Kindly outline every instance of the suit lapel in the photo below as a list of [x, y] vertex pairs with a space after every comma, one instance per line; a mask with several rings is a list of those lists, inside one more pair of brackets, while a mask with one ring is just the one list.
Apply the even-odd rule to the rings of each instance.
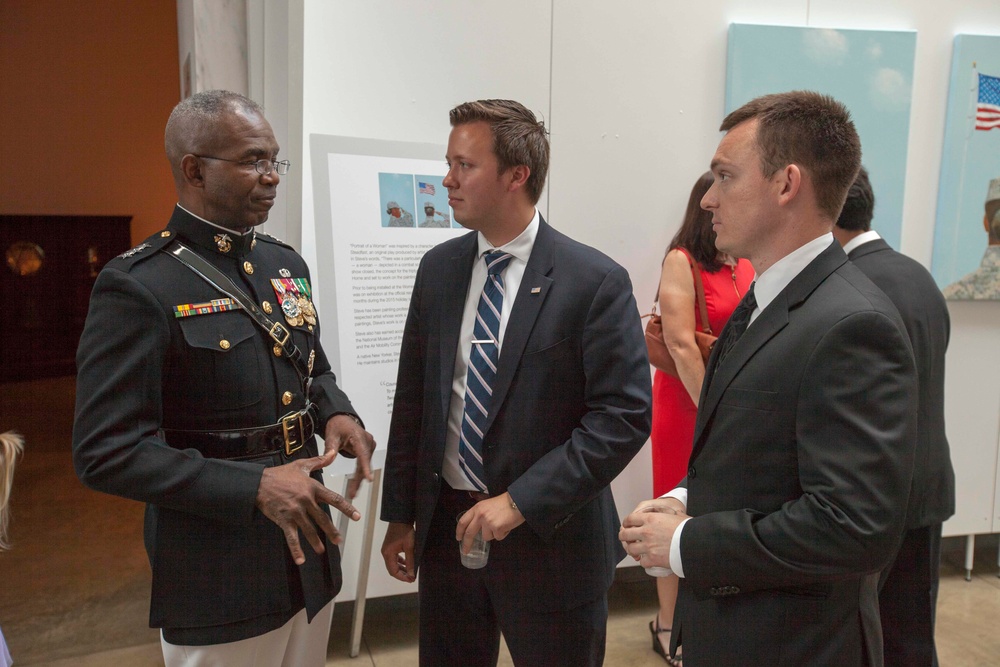
[[[472, 232], [463, 238], [455, 253], [450, 257], [446, 275], [451, 276], [451, 280], [440, 283], [442, 292], [440, 296], [442, 304], [439, 327], [439, 354], [441, 374], [440, 380], [442, 413], [446, 421], [449, 413], [452, 386], [455, 369], [455, 362], [465, 304], [469, 289], [473, 265], [477, 259], [478, 241], [477, 232]], [[427, 295], [431, 298], [438, 298], [434, 295]]]
[[[762, 347], [789, 323], [790, 312], [795, 309], [831, 274], [846, 262], [847, 258], [838, 242], [834, 242], [801, 271], [758, 316], [730, 352], [724, 365], [718, 368], [718, 350], [714, 350], [705, 374], [709, 380], [703, 387], [698, 410], [694, 438], [694, 445], [690, 460], [694, 461], [704, 444], [706, 429], [723, 395], [731, 382], [756, 353]], [[730, 327], [727, 322], [724, 332]]]
[[520, 362], [528, 339], [553, 281], [549, 276], [553, 265], [554, 241], [551, 227], [540, 217], [538, 230], [504, 334], [491, 400], [491, 404], [485, 430], [489, 430], [504, 400]]

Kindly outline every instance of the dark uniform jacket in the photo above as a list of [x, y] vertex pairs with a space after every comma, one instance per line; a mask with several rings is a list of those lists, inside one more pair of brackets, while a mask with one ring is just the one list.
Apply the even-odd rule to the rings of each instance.
[[[177, 317], [187, 307], [226, 297], [162, 249], [178, 239], [223, 272], [273, 320], [287, 325], [305, 360], [313, 356], [310, 396], [318, 408], [317, 434], [333, 414], [355, 412], [337, 383], [319, 341], [319, 326], [302, 321], [294, 328], [284, 317], [272, 278], [309, 279], [306, 263], [291, 247], [262, 233], [239, 235], [206, 224], [177, 206], [167, 228], [107, 264], [96, 282], [77, 356], [78, 380], [73, 444], [74, 462], [79, 478], [90, 488], [146, 502], [145, 543], [152, 570], [151, 627], [161, 627], [168, 642], [191, 645], [217, 644], [252, 637], [277, 628], [305, 606], [310, 618], [339, 591], [341, 580], [339, 550], [327, 542], [326, 555], [319, 556], [303, 541], [307, 562], [298, 568], [292, 560], [282, 532], [254, 506], [263, 467], [288, 462], [282, 455], [244, 462], [206, 457], [194, 449], [169, 446], [170, 430], [227, 430], [266, 426], [307, 405], [303, 384], [290, 361], [246, 312], [238, 309]], [[312, 437], [292, 458], [316, 456], [317, 442]]]

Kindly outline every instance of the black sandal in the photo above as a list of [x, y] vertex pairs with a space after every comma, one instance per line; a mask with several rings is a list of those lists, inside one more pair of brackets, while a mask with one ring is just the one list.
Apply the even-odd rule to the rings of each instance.
[[682, 667], [682, 658], [679, 654], [676, 658], [669, 656], [659, 639], [659, 635], [663, 633], [670, 633], [673, 629], [659, 627], [658, 618], [658, 614], [654, 621], [649, 622], [649, 629], [652, 636], [652, 647], [653, 651], [662, 657], [666, 663], [674, 667]]

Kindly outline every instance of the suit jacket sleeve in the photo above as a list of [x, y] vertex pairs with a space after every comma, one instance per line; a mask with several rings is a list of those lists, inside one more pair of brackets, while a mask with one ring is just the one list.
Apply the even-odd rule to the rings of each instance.
[[77, 354], [78, 379], [73, 441], [74, 464], [82, 483], [93, 489], [226, 522], [249, 524], [255, 510], [256, 494], [263, 468], [259, 465], [205, 458], [193, 450], [172, 449], [156, 434], [162, 423], [161, 370], [169, 337], [165, 312], [152, 294], [128, 273], [107, 267], [97, 279], [90, 303], [90, 310]]
[[[651, 429], [651, 394], [650, 375], [643, 332], [627, 272], [617, 265], [607, 273], [591, 299], [582, 336], [583, 402], [579, 424], [563, 444], [546, 453], [509, 485], [508, 490], [531, 528], [544, 540], [551, 539], [558, 527], [605, 489], [644, 445]], [[531, 418], [545, 419], [547, 415], [537, 414]], [[554, 386], [550, 391], [557, 392], [561, 388]]]
[[[788, 388], [794, 404], [778, 408], [791, 411], [794, 445], [790, 454], [775, 444], [773, 465], [758, 459], [746, 461], [755, 474], [772, 475], [762, 481], [762, 488], [781, 488], [786, 497], [760, 498], [760, 506], [698, 515], [685, 525], [680, 546], [686, 577], [698, 596], [707, 596], [710, 586], [737, 586], [741, 592], [839, 579], [878, 571], [891, 557], [902, 528], [912, 470], [916, 380], [911, 350], [899, 325], [883, 313], [870, 311], [851, 314], [836, 322], [807, 353], [800, 386]], [[759, 447], [758, 451], [768, 451], [761, 438], [777, 433], [771, 423], [782, 421], [776, 416], [753, 412], [753, 392], [729, 390], [720, 402], [713, 429], [726, 419], [723, 410], [743, 412], [734, 419], [747, 426], [741, 435], [728, 431], [732, 438], [720, 447]], [[703, 466], [711, 463], [696, 460], [699, 477]]]

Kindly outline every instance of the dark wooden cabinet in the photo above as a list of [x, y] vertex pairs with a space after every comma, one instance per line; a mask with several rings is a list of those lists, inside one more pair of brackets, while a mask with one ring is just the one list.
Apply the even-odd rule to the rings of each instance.
[[80, 216], [0, 215], [0, 318], [0, 381], [20, 380], [74, 374], [76, 349], [86, 318], [90, 295], [98, 273], [106, 261], [130, 248], [130, 216]]

